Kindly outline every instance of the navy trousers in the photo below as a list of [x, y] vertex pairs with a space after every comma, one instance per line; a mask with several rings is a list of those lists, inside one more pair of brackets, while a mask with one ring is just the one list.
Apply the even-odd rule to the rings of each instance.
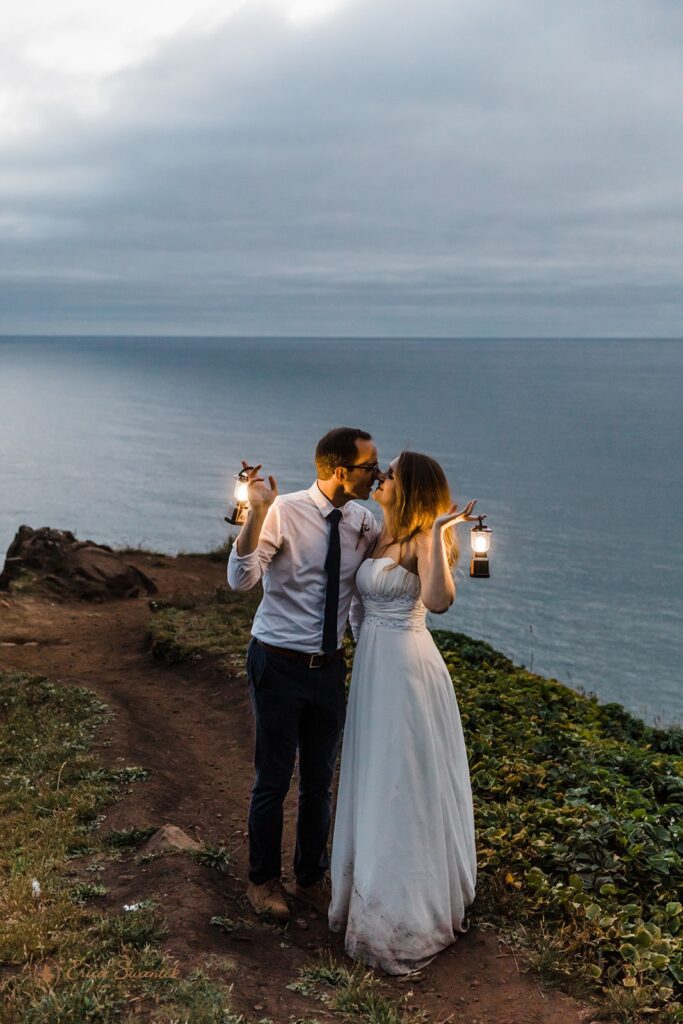
[[323, 667], [312, 669], [296, 661], [276, 655], [252, 639], [247, 652], [247, 671], [256, 724], [255, 765], [256, 772], [249, 812], [249, 880], [258, 885], [280, 876], [284, 800], [290, 786], [298, 748], [299, 756], [299, 797], [294, 872], [298, 883], [307, 887], [322, 879], [329, 865], [327, 846], [331, 815], [331, 787], [345, 716], [345, 663], [342, 657]]

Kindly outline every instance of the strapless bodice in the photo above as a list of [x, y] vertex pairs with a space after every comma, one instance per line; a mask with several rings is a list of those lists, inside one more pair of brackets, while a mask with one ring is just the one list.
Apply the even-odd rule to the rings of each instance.
[[365, 623], [401, 631], [406, 630], [426, 630], [426, 609], [420, 597], [420, 582], [417, 576], [389, 557], [365, 560], [359, 567], [356, 578], [356, 586], [363, 602]]

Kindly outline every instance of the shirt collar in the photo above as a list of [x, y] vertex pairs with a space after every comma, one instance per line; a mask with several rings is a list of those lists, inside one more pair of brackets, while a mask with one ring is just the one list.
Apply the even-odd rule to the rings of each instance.
[[[313, 482], [315, 483], [309, 488], [308, 493], [322, 516], [326, 518], [335, 507], [332, 503], [321, 491], [318, 486], [317, 482]], [[343, 517], [344, 513], [342, 508], [339, 509]]]

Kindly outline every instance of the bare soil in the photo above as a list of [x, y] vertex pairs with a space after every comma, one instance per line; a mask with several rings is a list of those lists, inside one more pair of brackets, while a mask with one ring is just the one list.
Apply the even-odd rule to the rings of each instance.
[[[94, 753], [103, 763], [149, 768], [149, 780], [132, 784], [108, 811], [101, 831], [173, 824], [212, 847], [224, 845], [234, 853], [233, 875], [224, 876], [180, 853], [139, 864], [133, 851], [107, 863], [101, 879], [110, 892], [97, 905], [119, 911], [123, 904], [155, 896], [170, 927], [163, 949], [176, 960], [182, 973], [210, 963], [209, 972], [233, 985], [232, 1006], [254, 1022], [266, 1017], [279, 1024], [305, 1017], [336, 1019], [322, 1005], [286, 988], [320, 950], [344, 959], [342, 938], [328, 932], [325, 918], [296, 903], [288, 927], [262, 923], [251, 912], [244, 896], [247, 869], [246, 820], [252, 776], [252, 718], [245, 677], [227, 673], [213, 657], [172, 667], [152, 657], [147, 629], [149, 610], [145, 599], [115, 601], [105, 604], [60, 603], [26, 594], [0, 594], [0, 668], [43, 674], [58, 684], [84, 686], [98, 693], [115, 714], [101, 732]], [[434, 1024], [578, 1024], [591, 1018], [589, 1007], [544, 986], [536, 975], [524, 969], [523, 958], [493, 932], [475, 927], [414, 979], [385, 979], [385, 994], [407, 1007], [424, 1010]], [[175, 592], [207, 592], [224, 582], [224, 566], [192, 555], [169, 558], [140, 554], [126, 557], [154, 580], [162, 597]], [[284, 864], [292, 864], [295, 785], [287, 804]], [[222, 915], [238, 925], [229, 933], [209, 923], [213, 915]]]

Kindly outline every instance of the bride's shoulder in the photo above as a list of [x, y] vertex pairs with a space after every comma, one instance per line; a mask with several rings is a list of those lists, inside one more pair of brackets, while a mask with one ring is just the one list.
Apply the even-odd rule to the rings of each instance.
[[411, 553], [415, 560], [417, 567], [424, 564], [431, 559], [432, 553], [432, 543], [430, 534], [422, 532], [416, 535], [411, 542], [412, 548]]
[[411, 543], [415, 554], [418, 555], [430, 552], [432, 547], [431, 534], [424, 532], [420, 532], [412, 539]]

